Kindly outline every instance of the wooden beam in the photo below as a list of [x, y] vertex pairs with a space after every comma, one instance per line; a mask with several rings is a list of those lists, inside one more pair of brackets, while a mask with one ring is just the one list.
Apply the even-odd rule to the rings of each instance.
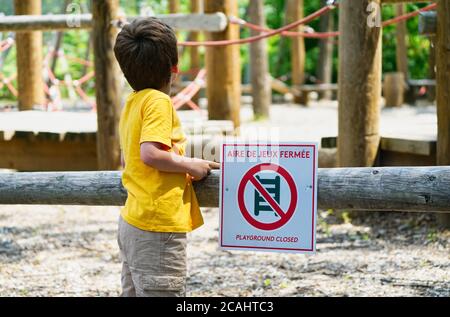
[[[319, 169], [318, 178], [318, 207], [322, 209], [340, 209], [373, 210], [378, 211], [385, 210], [443, 212], [450, 212], [450, 167], [387, 167], [385, 168], [345, 168]], [[128, 195], [122, 185], [120, 172], [110, 172], [34, 173], [0, 173], [0, 204], [105, 205], [123, 205]], [[202, 181], [194, 183], [196, 192], [200, 205], [204, 207], [217, 207], [219, 198], [219, 171], [213, 171], [211, 175]]]
[[[253, 97], [252, 104], [255, 119], [263, 119], [269, 117], [269, 110], [271, 102], [271, 81], [269, 73], [267, 46], [267, 40], [261, 40], [250, 44], [250, 68], [251, 74], [252, 96]], [[251, 23], [265, 27], [264, 0], [255, 0], [249, 2], [249, 14]], [[255, 36], [262, 33], [252, 30], [251, 32], [251, 36]]]
[[[338, 145], [338, 157], [339, 167], [373, 166], [377, 155], [380, 139], [379, 131], [381, 84], [381, 28], [368, 25], [368, 14], [367, 9], [371, 0], [354, 1], [350, 0], [342, 0], [339, 7], [339, 28], [341, 35], [339, 41], [339, 101], [338, 128], [339, 132]], [[381, 3], [377, 0], [376, 3]]]
[[[291, 39], [291, 50], [292, 72], [292, 85], [296, 86], [304, 84], [305, 80], [305, 71], [304, 73], [306, 55], [305, 50], [305, 43], [303, 37], [296, 37]], [[287, 13], [286, 11], [287, 18], [287, 22], [290, 23], [300, 20], [304, 17], [304, 5], [303, 0], [288, 0], [287, 5]], [[297, 103], [305, 103], [302, 96], [295, 96], [294, 101]], [[304, 28], [301, 26], [291, 30], [294, 31], [301, 32]]]
[[[207, 47], [206, 52], [207, 86], [206, 91], [208, 102], [208, 113], [209, 119], [222, 120], [233, 120], [235, 127], [239, 127], [240, 123], [241, 72], [240, 55], [240, 47], [237, 45], [230, 46], [216, 47]], [[228, 16], [238, 16], [238, 7], [237, 0], [205, 0], [205, 13], [222, 12]], [[223, 40], [234, 40], [239, 38], [239, 26], [231, 24], [222, 32], [214, 33], [208, 33], [207, 38], [212, 41]]]
[[121, 103], [120, 84], [119, 80], [120, 76], [119, 68], [113, 52], [114, 43], [117, 33], [117, 29], [112, 26], [111, 21], [116, 17], [118, 8], [118, 0], [92, 0], [93, 26], [93, 39], [94, 57], [97, 112], [97, 121], [98, 125], [97, 140], [98, 166], [100, 170], [114, 170], [120, 167], [120, 151], [118, 129]]
[[[40, 31], [63, 30], [68, 29], [89, 29], [93, 27], [92, 14], [86, 14], [74, 15], [56, 14], [54, 15], [45, 15], [35, 16], [31, 15], [17, 16], [3, 16], [0, 20], [0, 32], [7, 32], [11, 31], [15, 32]], [[226, 28], [228, 23], [227, 18], [223, 13], [219, 13], [214, 12], [210, 14], [182, 14], [154, 15], [177, 30], [200, 31], [218, 32], [222, 31]], [[130, 22], [139, 17], [130, 17], [126, 20]], [[24, 0], [16, 0], [15, 1], [21, 2]], [[67, 23], [69, 22], [77, 22], [75, 23]]]
[[[447, 0], [439, 0], [437, 10], [438, 18], [436, 45], [436, 83], [436, 93], [438, 124], [437, 155], [437, 165], [450, 165], [450, 2]], [[441, 225], [450, 228], [450, 214], [439, 218]]]
[[[17, 64], [18, 98], [18, 104], [19, 110], [31, 110], [34, 105], [43, 105], [45, 100], [42, 73], [43, 60], [42, 45], [42, 32], [34, 31], [28, 31], [28, 32], [17, 34], [16, 39], [17, 56], [16, 60]], [[41, 0], [14, 0], [15, 13], [19, 16], [22, 15], [41, 15]], [[1, 17], [0, 22], [5, 18]]]

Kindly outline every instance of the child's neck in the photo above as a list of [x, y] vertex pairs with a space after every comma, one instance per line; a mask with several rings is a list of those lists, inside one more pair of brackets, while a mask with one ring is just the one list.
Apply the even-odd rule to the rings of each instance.
[[169, 85], [171, 84], [167, 85], [161, 88], [160, 91], [170, 96], [171, 89], [171, 85]]

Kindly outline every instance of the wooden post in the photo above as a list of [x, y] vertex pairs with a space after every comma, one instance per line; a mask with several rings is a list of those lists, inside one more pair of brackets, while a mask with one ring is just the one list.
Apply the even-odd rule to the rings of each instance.
[[[42, 72], [43, 55], [42, 52], [42, 32], [36, 31], [16, 33], [17, 62], [18, 82], [18, 104], [19, 110], [31, 110], [35, 104], [43, 104], [45, 99]], [[15, 15], [41, 15], [41, 0], [14, 0]]]
[[[400, 21], [396, 26], [396, 53], [397, 71], [403, 73], [405, 80], [409, 79], [408, 63], [407, 50], [407, 30], [406, 21]], [[399, 16], [406, 14], [406, 4], [401, 3], [396, 5], [396, 15]]]
[[[168, 1], [168, 5], [169, 13], [172, 14], [179, 13], [180, 11], [180, 1], [178, 0], [170, 0]], [[178, 37], [179, 35], [177, 31], [176, 35], [178, 39]]]
[[121, 91], [119, 81], [120, 75], [118, 66], [113, 51], [114, 42], [117, 34], [117, 30], [110, 22], [116, 18], [118, 7], [118, 0], [92, 0], [93, 27], [93, 43], [95, 74], [98, 130], [97, 137], [98, 169], [103, 170], [112, 170], [117, 169], [120, 165], [120, 155], [118, 129], [118, 125], [120, 113], [121, 97]]
[[[297, 37], [291, 39], [291, 49], [292, 71], [292, 82], [293, 86], [299, 86], [305, 83], [305, 75], [304, 71], [305, 63], [305, 45], [303, 37]], [[290, 23], [300, 20], [304, 17], [304, 11], [303, 0], [288, 0], [287, 5], [287, 22]], [[304, 98], [297, 96], [293, 99], [297, 103], [306, 104], [306, 100], [303, 100]], [[297, 28], [291, 30], [294, 31], [301, 32], [303, 29], [302, 25]]]
[[385, 99], [385, 107], [399, 107], [404, 104], [405, 84], [405, 78], [403, 72], [394, 72], [390, 73], [386, 73], [384, 80], [383, 91]]
[[[428, 63], [429, 65], [428, 78], [434, 80], [436, 79], [436, 48], [435, 50], [436, 44], [436, 36], [434, 35], [430, 35], [429, 38], [430, 43], [429, 56]], [[434, 102], [436, 99], [436, 87], [434, 86], [428, 86], [427, 89], [427, 98], [429, 102]]]
[[[319, 49], [320, 49], [316, 75], [321, 84], [324, 83], [331, 83], [332, 79], [333, 67], [333, 51], [334, 49], [333, 38], [327, 38], [319, 41]], [[333, 12], [328, 12], [320, 18], [320, 32], [332, 32], [334, 29], [334, 25]], [[322, 99], [328, 99], [328, 100], [332, 98], [332, 91], [326, 91], [322, 92], [319, 92], [319, 98]], [[327, 0], [321, 0], [321, 6], [325, 6], [327, 4]]]
[[[194, 46], [190, 48], [190, 66], [191, 70], [199, 71], [201, 67], [200, 56], [199, 48]], [[202, 13], [203, 11], [202, 0], [191, 0], [191, 13]], [[191, 40], [194, 41], [200, 41], [200, 33], [198, 32], [191, 32]], [[197, 104], [199, 103], [199, 93], [197, 93], [191, 100]], [[191, 76], [191, 80], [195, 79], [196, 73], [193, 73]]]
[[[373, 166], [377, 155], [380, 140], [379, 129], [381, 84], [381, 37], [382, 31], [380, 27], [370, 27], [368, 21], [370, 12], [366, 11], [371, 0], [341, 0], [339, 8], [339, 29], [341, 33], [339, 41], [339, 115], [338, 124], [339, 128], [338, 145], [338, 166]], [[379, 4], [380, 0], [375, 1]]]
[[[269, 67], [268, 64], [267, 43], [265, 39], [251, 44], [250, 49], [251, 77], [254, 117], [257, 119], [269, 117], [269, 109], [271, 102], [271, 88], [270, 79], [268, 71]], [[249, 2], [249, 10], [250, 22], [265, 27], [264, 3], [263, 0], [255, 0]], [[259, 32], [254, 31], [250, 32], [252, 36], [260, 34]]]
[[[207, 47], [206, 52], [207, 82], [206, 94], [208, 101], [208, 111], [209, 119], [218, 120], [224, 119], [233, 121], [236, 128], [240, 126], [240, 113], [241, 79], [240, 46], [236, 45], [217, 47]], [[205, 0], [205, 13], [222, 12], [228, 16], [238, 16], [238, 5], [237, 0]], [[239, 38], [239, 26], [235, 25], [229, 24], [224, 32], [207, 33], [208, 40], [233, 40]]]
[[169, 13], [178, 13], [180, 10], [180, 1], [178, 0], [169, 0]]
[[[437, 158], [437, 165], [450, 165], [450, 2], [446, 0], [439, 0], [437, 12], [438, 16], [438, 21], [436, 44], [436, 68], [437, 72], [436, 77], [437, 82], [436, 89], [437, 112], [438, 120]], [[441, 224], [450, 228], [450, 215], [440, 217]]]

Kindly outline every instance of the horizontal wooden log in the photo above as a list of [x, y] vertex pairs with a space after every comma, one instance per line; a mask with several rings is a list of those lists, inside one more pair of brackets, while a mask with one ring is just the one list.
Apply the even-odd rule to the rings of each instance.
[[[385, 211], [407, 211], [450, 212], [450, 167], [385, 167], [383, 168], [343, 168], [319, 169], [318, 178], [318, 207], [322, 209], [344, 209]], [[127, 194], [121, 183], [121, 173], [114, 171], [106, 172], [22, 173], [0, 173], [0, 204], [31, 204], [54, 205], [123, 205], [126, 199]], [[220, 171], [214, 171], [211, 175], [204, 180], [194, 184], [200, 204], [204, 207], [218, 207]]]
[[426, 12], [421, 12], [419, 15], [419, 34], [422, 35], [435, 35], [437, 30], [437, 15], [436, 11], [428, 11]]
[[[13, 32], [40, 31], [45, 31], [71, 29], [88, 29], [92, 28], [92, 14], [56, 14], [54, 15], [42, 15], [38, 16], [34, 15], [4, 16], [0, 19], [0, 32]], [[158, 18], [167, 23], [176, 29], [191, 31], [201, 31], [218, 32], [222, 31], [227, 27], [228, 21], [226, 16], [222, 13], [216, 13], [212, 14], [182, 14], [154, 15]], [[128, 22], [138, 18], [136, 17], [129, 17]]]
[[436, 86], [436, 80], [434, 79], [411, 79], [407, 80], [407, 86], [413, 86], [418, 87], [427, 86], [431, 87], [432, 86]]
[[408, 3], [426, 3], [431, 1], [417, 0], [381, 0], [382, 4], [391, 4]]

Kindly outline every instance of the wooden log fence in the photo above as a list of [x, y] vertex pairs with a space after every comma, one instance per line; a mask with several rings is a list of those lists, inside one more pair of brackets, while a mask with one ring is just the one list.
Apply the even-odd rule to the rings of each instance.
[[[72, 29], [91, 29], [93, 26], [93, 21], [92, 14], [56, 14], [52, 15], [31, 15], [9, 16], [3, 16], [0, 20], [0, 32], [17, 32], [38, 31], [50, 31]], [[207, 14], [180, 14], [154, 15], [159, 19], [170, 25], [176, 29], [191, 31], [200, 31], [219, 32], [224, 30], [228, 24], [228, 18], [222, 13], [218, 12]], [[130, 17], [126, 20], [131, 21], [139, 17]]]
[[[325, 209], [368, 210], [379, 211], [405, 211], [450, 213], [450, 167], [394, 167], [372, 168], [345, 168], [319, 169], [318, 176], [318, 208]], [[19, 173], [0, 173], [0, 204], [80, 205], [119, 206], [124, 204], [127, 194], [121, 183], [121, 172], [115, 171], [101, 171], [103, 172]], [[219, 189], [220, 171], [213, 171], [211, 175], [205, 179], [194, 184], [200, 205], [204, 207], [217, 207], [219, 202]]]

